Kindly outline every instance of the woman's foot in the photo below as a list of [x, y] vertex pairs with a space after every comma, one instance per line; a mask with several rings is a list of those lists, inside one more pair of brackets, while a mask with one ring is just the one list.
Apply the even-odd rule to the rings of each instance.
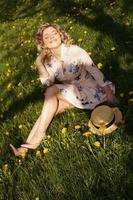
[[28, 151], [28, 149], [24, 147], [16, 148], [11, 144], [10, 143], [11, 150], [12, 148], [13, 153], [16, 157], [20, 157], [25, 158], [26, 154]]

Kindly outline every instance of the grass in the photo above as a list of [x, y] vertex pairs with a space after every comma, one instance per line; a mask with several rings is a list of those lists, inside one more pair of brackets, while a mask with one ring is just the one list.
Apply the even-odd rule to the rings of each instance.
[[[0, 0], [0, 66], [0, 131], [1, 129], [0, 140], [1, 155], [0, 164], [0, 200], [81, 200], [133, 200], [133, 138], [132, 126], [133, 116], [132, 111], [133, 93], [132, 82], [133, 84], [132, 33], [132, 25], [133, 21], [131, 1], [119, 0], [112, 1], [108, 0], [101, 1], [75, 0], [62, 0], [57, 1], [53, 0], [38, 1], [32, 0], [14, 1]], [[9, 144], [12, 143], [17, 146], [24, 142], [28, 134], [41, 111], [44, 98], [44, 90], [38, 79], [38, 75], [35, 68], [34, 63], [37, 53], [35, 43], [35, 34], [39, 25], [46, 21], [58, 23], [69, 32], [76, 44], [84, 48], [89, 53], [96, 64], [100, 63], [104, 64], [102, 70], [108, 79], [114, 82], [116, 86], [116, 95], [120, 101], [119, 105], [124, 117], [124, 121], [115, 132], [104, 137], [95, 136], [93, 134], [86, 138], [83, 133], [88, 131], [88, 122], [90, 115], [90, 111], [76, 109], [68, 110], [53, 119], [47, 134], [51, 136], [44, 140], [36, 151], [31, 151], [24, 161], [11, 155]], [[94, 145], [96, 141], [100, 141], [100, 148]], [[80, 129], [75, 129], [75, 125], [80, 125]], [[68, 129], [62, 133], [64, 127]], [[44, 154], [44, 149], [49, 151]], [[111, 47], [115, 47], [114, 51]]]

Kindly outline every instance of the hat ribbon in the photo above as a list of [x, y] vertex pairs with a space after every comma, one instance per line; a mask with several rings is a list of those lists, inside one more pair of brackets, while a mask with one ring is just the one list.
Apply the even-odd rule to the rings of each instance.
[[[110, 123], [107, 124], [106, 127], [107, 128], [111, 126], [115, 121], [115, 113], [114, 116]], [[91, 121], [94, 126], [99, 129], [100, 127], [97, 126]]]

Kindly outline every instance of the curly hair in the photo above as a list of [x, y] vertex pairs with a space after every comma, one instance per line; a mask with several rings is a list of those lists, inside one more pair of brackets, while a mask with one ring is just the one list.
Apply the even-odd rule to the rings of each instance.
[[51, 27], [55, 28], [60, 35], [61, 39], [61, 42], [67, 45], [68, 47], [71, 43], [72, 45], [72, 40], [70, 36], [57, 24], [56, 24], [44, 23], [46, 24], [42, 24], [39, 28], [36, 34], [36, 42], [37, 48], [39, 52], [43, 50], [43, 52], [44, 50], [46, 54], [49, 54], [50, 53], [49, 49], [45, 47], [45, 45], [43, 41], [43, 32], [46, 28]]

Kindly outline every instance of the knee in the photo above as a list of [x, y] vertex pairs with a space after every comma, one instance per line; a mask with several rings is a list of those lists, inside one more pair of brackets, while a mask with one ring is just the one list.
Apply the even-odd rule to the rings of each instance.
[[46, 90], [45, 95], [44, 93], [45, 97], [52, 97], [57, 95], [59, 90], [58, 89], [57, 87], [53, 85], [53, 86], [48, 87]]

